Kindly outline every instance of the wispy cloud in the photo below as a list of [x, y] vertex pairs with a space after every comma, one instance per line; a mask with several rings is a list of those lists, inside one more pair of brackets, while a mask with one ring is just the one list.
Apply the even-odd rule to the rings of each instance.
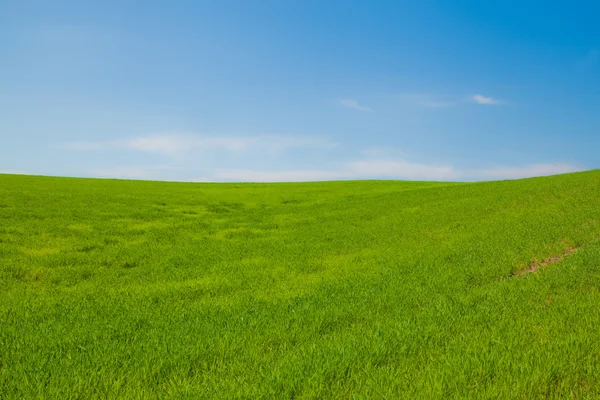
[[[568, 163], [540, 163], [517, 166], [503, 166], [462, 169], [450, 164], [427, 163], [415, 161], [414, 157], [397, 148], [384, 146], [367, 148], [345, 161], [337, 162], [325, 161], [322, 167], [292, 169], [288, 170], [281, 168], [282, 157], [265, 158], [264, 155], [292, 148], [302, 148], [311, 155], [315, 148], [330, 149], [338, 144], [322, 138], [279, 136], [230, 136], [226, 137], [173, 134], [167, 134], [99, 142], [82, 142], [67, 144], [67, 148], [79, 151], [87, 151], [119, 149], [165, 156], [161, 165], [139, 166], [119, 166], [111, 165], [91, 171], [91, 175], [101, 177], [182, 181], [256, 181], [265, 182], [288, 181], [313, 181], [359, 179], [388, 179], [442, 181], [468, 181], [512, 179], [580, 171], [584, 169]], [[217, 149], [228, 152], [214, 155]], [[191, 158], [184, 155], [193, 150]], [[206, 151], [201, 158], [198, 151]]]
[[450, 166], [445, 166], [431, 165], [416, 163], [400, 160], [361, 160], [347, 164], [347, 171], [351, 176], [362, 177], [373, 177], [390, 178], [414, 180], [449, 180], [457, 178], [454, 169]]
[[162, 134], [95, 142], [77, 142], [67, 143], [63, 147], [68, 150], [81, 151], [104, 150], [128, 150], [165, 155], [175, 155], [191, 151], [225, 150], [229, 152], [241, 152], [252, 149], [259, 149], [270, 152], [279, 152], [289, 148], [310, 147], [333, 147], [338, 144], [319, 137], [298, 137], [271, 135], [249, 136], [212, 136], [192, 134], [173, 134]]
[[215, 172], [215, 177], [217, 180], [251, 182], [288, 182], [319, 181], [344, 179], [337, 171], [319, 170], [262, 170], [243, 169], [239, 170], [224, 170]]
[[200, 175], [196, 175], [190, 178], [181, 178], [181, 172], [185, 170], [182, 168], [177, 168], [167, 165], [138, 165], [134, 166], [119, 166], [94, 169], [88, 172], [94, 177], [105, 178], [144, 180], [172, 181], [181, 182], [214, 182], [214, 178], [204, 177]]
[[517, 167], [501, 167], [489, 169], [457, 169], [451, 166], [425, 164], [394, 160], [360, 160], [340, 165], [338, 168], [326, 169], [302, 170], [236, 170], [222, 170], [214, 172], [214, 180], [220, 181], [279, 182], [366, 179], [393, 179], [443, 181], [473, 181], [514, 179], [543, 176], [580, 171], [584, 169], [568, 164], [536, 164]]
[[373, 109], [367, 106], [360, 105], [356, 100], [348, 99], [340, 99], [339, 104], [347, 108], [348, 108], [363, 112], [373, 112]]
[[500, 100], [491, 97], [487, 97], [479, 94], [476, 94], [471, 97], [471, 100], [478, 104], [483, 105], [500, 105], [504, 104], [504, 102]]
[[238, 152], [248, 148], [259, 139], [250, 137], [246, 138], [240, 137], [206, 137], [193, 135], [175, 134], [167, 134], [163, 135], [158, 135], [134, 138], [125, 140], [119, 143], [125, 148], [150, 153], [166, 154], [168, 155], [196, 149], [203, 150], [224, 149], [231, 152]]
[[471, 95], [466, 98], [439, 95], [421, 94], [404, 94], [399, 96], [403, 103], [415, 106], [427, 108], [445, 108], [454, 107], [466, 102], [474, 102], [481, 105], [505, 105], [506, 102], [495, 98], [479, 94]]
[[91, 170], [90, 172], [93, 176], [103, 178], [133, 179], [148, 180], [167, 180], [162, 173], [163, 169], [159, 167], [145, 166], [118, 166], [116, 167], [100, 168]]
[[21, 170], [0, 170], [0, 174], [9, 174], [20, 175], [27, 174], [25, 171]]
[[566, 163], [558, 163], [556, 164], [535, 164], [518, 167], [500, 167], [470, 171], [465, 174], [467, 178], [476, 180], [485, 179], [515, 179], [539, 176], [545, 176], [582, 171], [582, 168]]

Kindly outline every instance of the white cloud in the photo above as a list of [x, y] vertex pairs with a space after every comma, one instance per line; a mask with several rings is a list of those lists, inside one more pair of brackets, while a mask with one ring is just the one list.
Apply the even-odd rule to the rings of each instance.
[[213, 175], [215, 181], [285, 182], [366, 179], [390, 179], [436, 181], [476, 181], [514, 179], [543, 176], [580, 171], [584, 169], [568, 164], [536, 164], [519, 167], [500, 167], [488, 169], [457, 169], [451, 166], [422, 164], [395, 160], [361, 160], [343, 164], [336, 168], [330, 169], [300, 170], [290, 170], [286, 171], [276, 170], [216, 170]]
[[474, 102], [481, 105], [503, 105], [507, 103], [495, 98], [477, 94], [470, 96], [466, 99], [455, 98], [446, 96], [442, 96], [425, 94], [404, 94], [399, 97], [404, 103], [426, 108], [445, 108], [454, 107], [465, 101], [470, 102]]
[[27, 174], [25, 171], [21, 170], [0, 170], [0, 174], [7, 174], [22, 175]]
[[341, 106], [363, 112], [374, 112], [372, 111], [374, 110], [369, 107], [358, 104], [358, 102], [354, 100], [350, 99], [341, 99], [339, 102]]
[[187, 181], [187, 182], [206, 183], [216, 183], [216, 181], [211, 178], [201, 177], [195, 177], [188, 180]]
[[121, 167], [101, 168], [90, 171], [93, 176], [103, 178], [133, 179], [158, 179], [156, 174], [148, 170], [143, 167], [125, 166], [126, 167]]
[[441, 166], [413, 163], [406, 161], [382, 160], [364, 160], [350, 163], [348, 166], [348, 171], [352, 176], [390, 178], [414, 180], [448, 180], [456, 178], [456, 173], [452, 167], [448, 166]]
[[136, 180], [153, 180], [179, 182], [215, 182], [213, 178], [197, 175], [190, 178], [182, 178], [180, 173], [188, 171], [184, 168], [178, 168], [168, 165], [141, 165], [136, 166], [120, 166], [94, 169], [88, 172], [90, 176], [101, 178], [131, 179]]
[[126, 140], [122, 142], [123, 147], [129, 149], [152, 153], [165, 154], [169, 155], [187, 151], [194, 149], [205, 150], [211, 150], [221, 148], [233, 152], [238, 152], [247, 148], [257, 141], [257, 138], [225, 137], [206, 137], [194, 135], [174, 134], [167, 134], [163, 135], [159, 135], [135, 138]]
[[105, 150], [131, 150], [170, 156], [179, 154], [194, 150], [199, 151], [204, 151], [221, 149], [231, 152], [241, 152], [252, 149], [258, 149], [272, 153], [277, 153], [289, 148], [308, 147], [317, 147], [326, 148], [335, 146], [339, 143], [328, 141], [324, 138], [314, 137], [298, 137], [271, 135], [249, 136], [211, 136], [192, 134], [169, 133], [100, 142], [79, 142], [67, 143], [63, 148], [76, 151]]
[[223, 170], [215, 172], [215, 179], [219, 180], [257, 182], [289, 182], [316, 181], [348, 179], [337, 171], [319, 170], [294, 170], [286, 171], [276, 170], [272, 171], [260, 170]]
[[414, 163], [406, 161], [380, 160], [360, 160], [342, 164], [338, 168], [327, 170], [299, 170], [277, 171], [251, 170], [226, 170], [216, 171], [215, 176], [217, 180], [253, 181], [267, 182], [286, 181], [310, 181], [360, 179], [383, 179], [432, 180], [450, 180], [457, 177], [452, 167], [444, 166], [436, 166]]
[[487, 97], [479, 94], [476, 94], [471, 97], [471, 100], [477, 103], [477, 104], [486, 105], [500, 105], [504, 104], [503, 102], [497, 99], [495, 99], [491, 97]]
[[519, 167], [500, 167], [488, 169], [475, 170], [465, 175], [474, 179], [484, 179], [488, 180], [493, 179], [515, 179], [539, 176], [544, 176], [581, 171], [584, 169], [570, 164], [562, 163], [557, 164], [535, 164]]
[[[91, 171], [91, 176], [132, 179], [203, 181], [313, 181], [359, 179], [384, 179], [446, 181], [467, 181], [513, 179], [579, 171], [583, 169], [568, 163], [541, 163], [522, 166], [508, 166], [462, 169], [446, 164], [435, 164], [414, 162], [409, 155], [394, 147], [373, 147], [364, 149], [357, 158], [335, 163], [329, 161], [329, 167], [301, 168], [287, 171], [281, 168], [281, 158], [264, 159], [265, 154], [276, 153], [289, 148], [331, 148], [339, 144], [318, 137], [264, 136], [230, 136], [224, 137], [183, 134], [166, 134], [101, 142], [89, 142], [69, 143], [66, 148], [82, 151], [109, 149], [119, 149], [165, 155], [163, 165], [143, 166], [111, 166]], [[194, 149], [193, 157], [179, 156]], [[266, 167], [246, 168], [250, 165], [262, 165]], [[198, 157], [197, 151], [206, 152], [203, 157]], [[215, 150], [225, 150], [228, 154], [216, 153]], [[16, 171], [4, 171], [10, 173], [20, 173]]]
[[91, 176], [106, 178], [131, 179], [152, 180], [172, 180], [167, 178], [164, 172], [175, 169], [167, 165], [157, 165], [153, 166], [120, 166], [94, 169], [90, 171]]

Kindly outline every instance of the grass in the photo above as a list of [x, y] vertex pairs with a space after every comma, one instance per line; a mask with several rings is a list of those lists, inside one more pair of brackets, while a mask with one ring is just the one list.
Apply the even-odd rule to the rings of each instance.
[[600, 387], [600, 170], [542, 178], [470, 184], [376, 181], [281, 184], [210, 184], [143, 182], [0, 175], [0, 399], [43, 398], [140, 398], [358, 399], [367, 398], [599, 398]]

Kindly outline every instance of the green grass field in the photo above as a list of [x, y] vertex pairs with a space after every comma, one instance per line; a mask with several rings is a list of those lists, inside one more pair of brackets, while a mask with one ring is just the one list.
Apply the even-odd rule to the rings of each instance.
[[77, 179], [0, 175], [0, 398], [96, 399], [117, 398], [379, 399], [416, 398], [598, 398], [600, 394], [600, 170], [542, 178], [482, 183], [443, 183], [370, 181], [281, 184], [209, 184]]

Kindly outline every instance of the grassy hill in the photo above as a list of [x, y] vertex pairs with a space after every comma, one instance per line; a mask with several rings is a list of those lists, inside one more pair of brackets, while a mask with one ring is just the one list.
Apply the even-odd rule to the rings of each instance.
[[0, 175], [0, 399], [41, 398], [319, 398], [598, 398], [600, 392], [600, 170], [542, 178], [482, 183], [445, 183], [370, 181], [285, 184], [206, 184], [77, 179]]

